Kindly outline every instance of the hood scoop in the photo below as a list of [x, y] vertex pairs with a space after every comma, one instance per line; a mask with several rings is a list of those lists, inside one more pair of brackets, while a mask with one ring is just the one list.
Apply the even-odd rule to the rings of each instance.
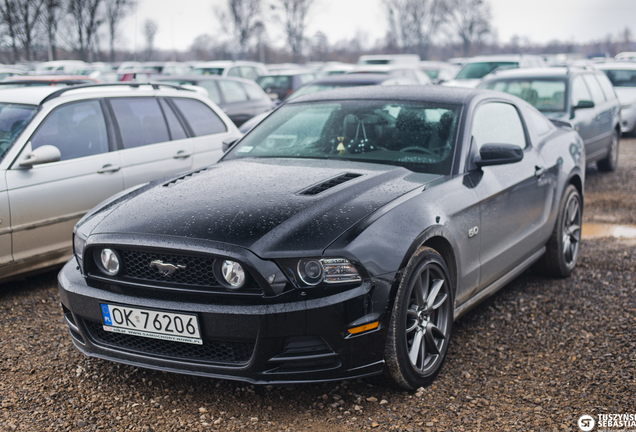
[[204, 172], [210, 168], [211, 167], [207, 167], [202, 169], [201, 169], [187, 174], [163, 184], [163, 187], [172, 187], [177, 185], [178, 184]]
[[332, 178], [317, 185], [312, 186], [304, 190], [299, 193], [300, 195], [313, 196], [321, 193], [331, 188], [353, 179], [360, 177], [363, 174], [351, 173], [346, 173], [333, 178]]

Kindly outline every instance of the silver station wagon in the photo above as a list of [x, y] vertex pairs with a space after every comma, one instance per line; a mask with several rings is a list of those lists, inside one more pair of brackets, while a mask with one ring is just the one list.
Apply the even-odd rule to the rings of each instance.
[[222, 156], [222, 142], [235, 139], [241, 135], [229, 118], [208, 99], [178, 86], [138, 84], [124, 85], [103, 84], [71, 87], [40, 87], [0, 90], [0, 282], [28, 273], [41, 270], [64, 263], [72, 256], [72, 230], [77, 221], [89, 210], [102, 201], [127, 189], [161, 178], [214, 163]]

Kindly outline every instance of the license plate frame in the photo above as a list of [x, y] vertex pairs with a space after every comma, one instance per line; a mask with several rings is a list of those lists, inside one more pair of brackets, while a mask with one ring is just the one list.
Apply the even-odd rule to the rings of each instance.
[[100, 303], [103, 327], [104, 331], [169, 341], [201, 345], [203, 344], [198, 318], [196, 314], [144, 308], [111, 303]]

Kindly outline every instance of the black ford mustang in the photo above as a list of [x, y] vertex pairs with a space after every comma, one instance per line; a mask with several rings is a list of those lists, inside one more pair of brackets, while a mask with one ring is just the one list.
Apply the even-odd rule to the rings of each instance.
[[59, 282], [64, 313], [75, 345], [87, 355], [154, 369], [262, 383], [288, 383], [333, 380], [383, 374], [394, 384], [408, 390], [430, 383], [440, 371], [450, 343], [452, 321], [532, 265], [555, 277], [568, 277], [576, 263], [579, 249], [585, 157], [581, 139], [573, 130], [555, 126], [526, 102], [509, 95], [483, 90], [403, 86], [390, 88], [358, 88], [317, 93], [283, 105], [229, 150], [219, 164], [135, 189], [98, 206], [78, 223], [74, 235], [75, 258], [60, 271]]

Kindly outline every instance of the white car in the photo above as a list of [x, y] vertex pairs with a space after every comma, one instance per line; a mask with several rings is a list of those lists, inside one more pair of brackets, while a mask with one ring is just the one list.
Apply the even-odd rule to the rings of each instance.
[[503, 55], [481, 56], [463, 59], [462, 67], [452, 81], [445, 82], [441, 85], [450, 86], [476, 88], [484, 77], [496, 70], [511, 68], [542, 67], [546, 66], [545, 60], [539, 56], [533, 55], [515, 55]]
[[[230, 119], [206, 97], [176, 86], [146, 85], [97, 84], [78, 87], [34, 87], [3, 90], [0, 94], [0, 281], [31, 272], [62, 264], [72, 256], [72, 229], [76, 222], [89, 210], [102, 201], [129, 188], [178, 173], [200, 169], [216, 162], [222, 155], [222, 143], [242, 136]], [[156, 223], [139, 214], [140, 223]], [[176, 212], [180, 203], [174, 203]]]
[[187, 73], [190, 75], [216, 75], [226, 77], [236, 77], [248, 79], [254, 81], [259, 77], [268, 73], [267, 68], [261, 63], [245, 61], [211, 61], [198, 64]]
[[612, 83], [615, 92], [621, 104], [621, 129], [622, 133], [634, 133], [636, 128], [636, 63], [626, 62], [610, 62], [594, 66], [599, 70], [603, 71]]

